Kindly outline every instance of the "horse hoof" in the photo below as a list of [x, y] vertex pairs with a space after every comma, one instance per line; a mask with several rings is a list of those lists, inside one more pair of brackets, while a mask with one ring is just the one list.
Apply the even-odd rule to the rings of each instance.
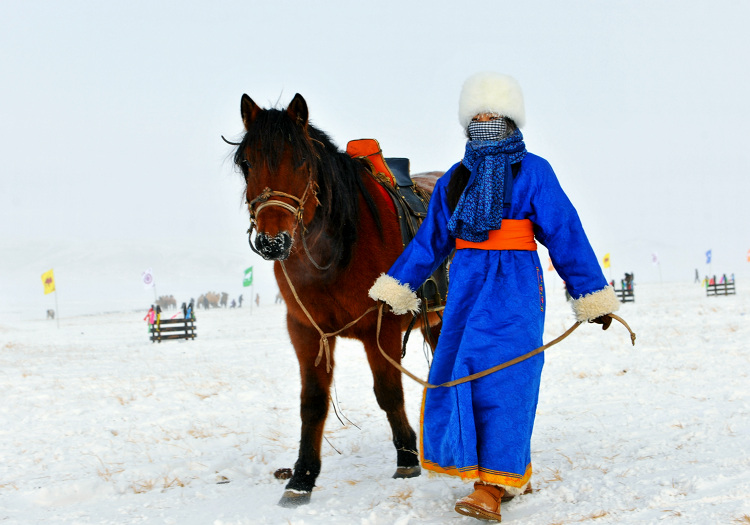
[[399, 479], [412, 478], [420, 476], [421, 472], [421, 467], [417, 465], [412, 467], [397, 467], [397, 469], [393, 476], [393, 479]]
[[311, 492], [303, 492], [290, 490], [286, 490], [278, 503], [279, 506], [287, 508], [294, 508], [299, 506], [308, 504], [311, 500]]

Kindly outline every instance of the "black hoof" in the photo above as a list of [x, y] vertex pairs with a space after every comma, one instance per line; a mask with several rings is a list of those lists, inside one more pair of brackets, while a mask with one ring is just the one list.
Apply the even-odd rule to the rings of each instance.
[[278, 503], [279, 506], [287, 508], [293, 508], [310, 503], [311, 497], [311, 492], [301, 492], [290, 490], [286, 490]]
[[396, 471], [392, 477], [393, 479], [412, 478], [417, 477], [421, 475], [421, 468], [418, 464], [417, 466], [407, 467], [397, 467]]

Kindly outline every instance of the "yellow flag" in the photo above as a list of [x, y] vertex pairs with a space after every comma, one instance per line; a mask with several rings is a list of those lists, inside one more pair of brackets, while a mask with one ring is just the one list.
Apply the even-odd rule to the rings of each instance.
[[45, 295], [51, 293], [55, 291], [55, 286], [53, 270], [52, 269], [42, 274], [41, 278], [43, 283]]
[[604, 256], [603, 263], [603, 267], [605, 268], [609, 268], [610, 266], [610, 254], [608, 253]]

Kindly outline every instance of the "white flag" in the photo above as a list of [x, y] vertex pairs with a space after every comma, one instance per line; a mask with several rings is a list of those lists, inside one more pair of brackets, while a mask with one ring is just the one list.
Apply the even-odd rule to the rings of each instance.
[[155, 286], [153, 274], [151, 267], [142, 273], [142, 281], [145, 289], [153, 288]]

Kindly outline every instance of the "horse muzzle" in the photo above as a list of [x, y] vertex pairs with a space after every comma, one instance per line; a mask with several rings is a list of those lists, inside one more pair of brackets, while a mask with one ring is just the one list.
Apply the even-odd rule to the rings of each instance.
[[[255, 247], [262, 257], [267, 260], [286, 260], [289, 256], [292, 244], [292, 236], [287, 232], [281, 232], [274, 236], [270, 236], [264, 233], [258, 233], [255, 240]], [[250, 238], [250, 243], [254, 242]]]

